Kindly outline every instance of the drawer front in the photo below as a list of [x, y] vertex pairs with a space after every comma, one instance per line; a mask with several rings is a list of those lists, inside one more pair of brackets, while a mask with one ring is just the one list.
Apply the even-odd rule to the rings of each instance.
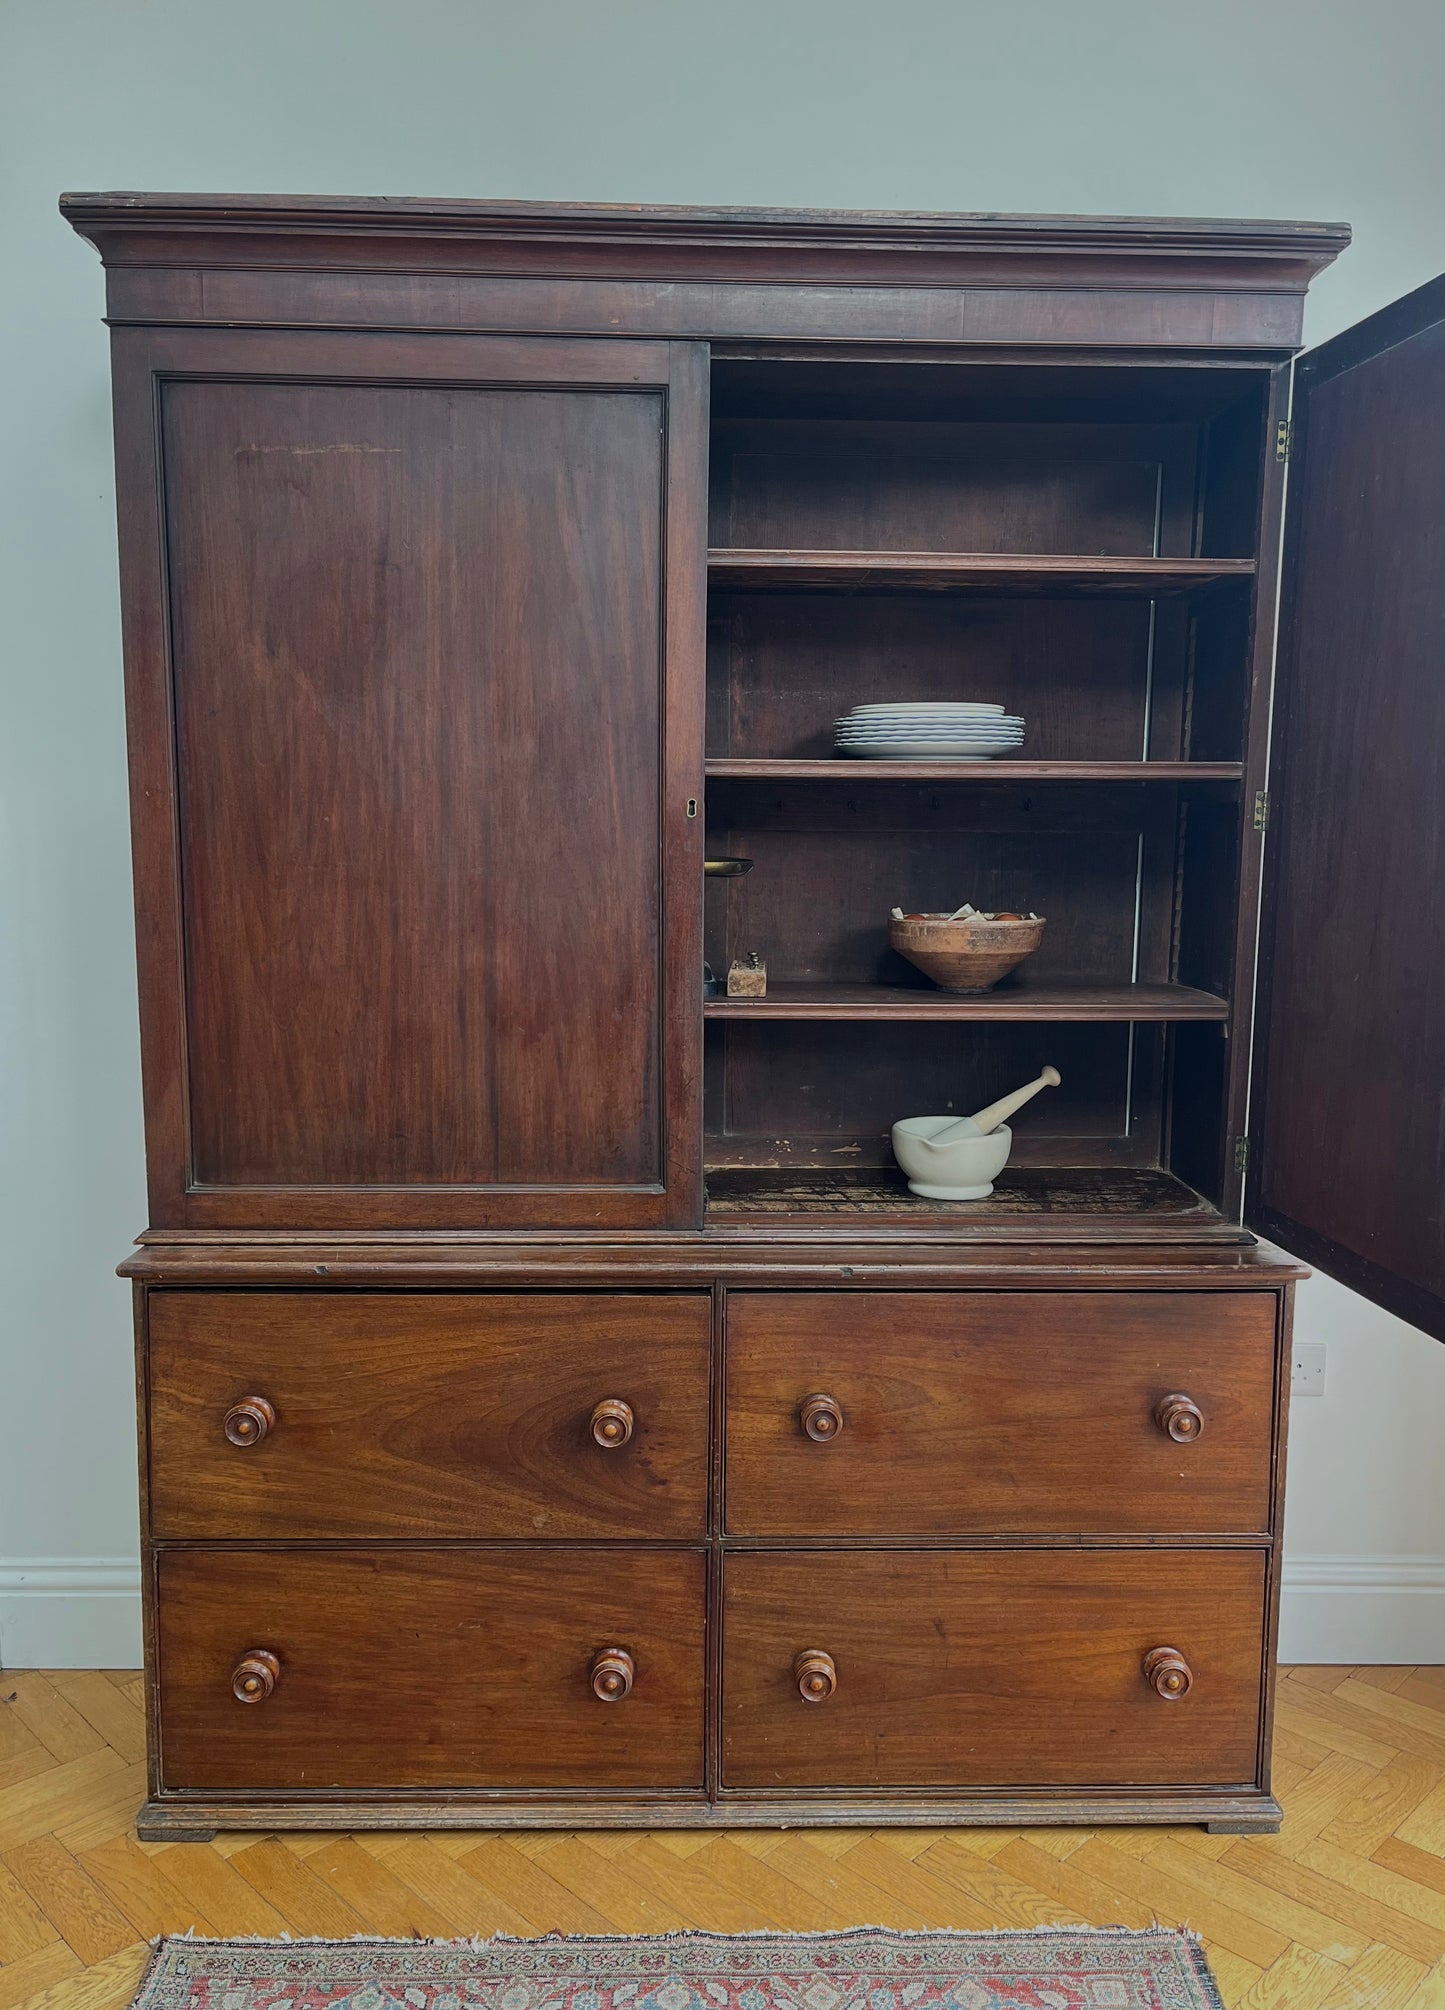
[[150, 1496], [153, 1534], [162, 1539], [511, 1536], [699, 1538], [706, 1528], [711, 1305], [706, 1295], [274, 1293], [162, 1291], [149, 1300]]
[[727, 1303], [727, 1527], [748, 1535], [1039, 1533], [1145, 1534], [1264, 1533], [1270, 1528], [1276, 1307], [1272, 1293], [730, 1293]]
[[[733, 1789], [1064, 1786], [1244, 1785], [1256, 1779], [1265, 1623], [1265, 1564], [1261, 1552], [893, 1552], [860, 1555], [734, 1553], [725, 1562], [722, 1784]], [[1171, 1662], [1147, 1659], [1158, 1648], [1183, 1656], [1188, 1678]], [[1187, 1694], [1166, 1693], [1187, 1679]]]
[[[163, 1785], [168, 1789], [697, 1788], [702, 1780], [705, 1574], [700, 1552], [559, 1546], [494, 1550], [295, 1552], [164, 1551], [158, 1561], [158, 1651]], [[608, 1701], [593, 1691], [625, 1682], [614, 1665], [596, 1665], [610, 1649], [630, 1656], [630, 1692]], [[258, 1700], [238, 1701], [236, 1686]]]

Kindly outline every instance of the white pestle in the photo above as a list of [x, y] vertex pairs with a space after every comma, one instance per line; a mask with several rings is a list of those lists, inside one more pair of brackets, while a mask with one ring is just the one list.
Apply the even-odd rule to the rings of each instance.
[[978, 1111], [973, 1117], [962, 1118], [925, 1141], [929, 1149], [938, 1150], [970, 1137], [984, 1136], [994, 1130], [1020, 1107], [1047, 1086], [1058, 1086], [1062, 1078], [1053, 1066], [1047, 1064], [1036, 1079]]

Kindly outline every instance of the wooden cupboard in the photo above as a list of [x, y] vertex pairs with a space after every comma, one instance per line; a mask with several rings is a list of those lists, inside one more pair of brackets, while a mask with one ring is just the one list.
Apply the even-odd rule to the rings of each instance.
[[[1438, 1042], [1445, 948], [1426, 890], [1438, 861], [1442, 345], [1439, 284], [1295, 364], [1306, 284], [1348, 241], [1343, 226], [116, 195], [62, 199], [105, 260], [113, 360], [151, 1221], [134, 1256], [152, 1745], [147, 1837], [240, 1826], [1197, 1820], [1239, 1831], [1277, 1825], [1268, 1760], [1294, 1259], [1255, 1239], [1257, 1225], [1444, 1336]], [[897, 1116], [969, 1109], [1049, 1062], [1063, 1085], [1018, 1121], [1012, 1163], [984, 1202], [910, 1195], [887, 1145]], [[1029, 722], [1022, 751], [987, 765], [837, 759], [832, 721], [857, 702], [963, 696], [1000, 699]], [[975, 996], [939, 992], [887, 947], [887, 912], [963, 901], [1046, 914], [1045, 942], [1017, 979]], [[765, 998], [704, 997], [702, 973], [757, 950], [768, 962]], [[704, 877], [716, 857], [750, 858], [747, 877]]]

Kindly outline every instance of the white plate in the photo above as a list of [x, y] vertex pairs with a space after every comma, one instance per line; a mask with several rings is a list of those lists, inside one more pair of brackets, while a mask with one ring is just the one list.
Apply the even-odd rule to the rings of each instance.
[[921, 732], [932, 734], [974, 736], [1023, 735], [1024, 726], [1001, 722], [970, 727], [944, 721], [918, 720], [887, 727], [879, 727], [841, 723], [835, 726], [835, 732], [846, 736], [889, 737], [897, 733], [914, 734]]
[[901, 726], [895, 730], [872, 732], [863, 728], [853, 733], [841, 727], [836, 736], [839, 740], [1023, 740], [1023, 731], [1009, 726], [996, 726], [974, 730], [960, 726]]
[[876, 720], [849, 716], [836, 721], [839, 725], [857, 729], [886, 731], [912, 728], [920, 724], [953, 729], [992, 730], [1021, 723], [1018, 717], [993, 716], [973, 718], [960, 718], [953, 715], [934, 715], [921, 713]]
[[836, 740], [833, 745], [844, 754], [886, 754], [889, 748], [911, 748], [925, 742], [932, 748], [957, 748], [958, 754], [991, 754], [1000, 748], [1017, 754], [1024, 740], [941, 740], [937, 734], [908, 734], [904, 740]]
[[997, 730], [1007, 728], [1022, 728], [1024, 721], [1021, 715], [1002, 715], [971, 719], [956, 718], [951, 715], [916, 714], [884, 720], [859, 719], [851, 716], [841, 717], [834, 722], [840, 729], [883, 731], [906, 730], [921, 723], [953, 730]]
[[897, 714], [930, 713], [951, 713], [995, 716], [1004, 714], [1005, 707], [1001, 704], [948, 701], [902, 701], [854, 706], [851, 710], [851, 716], [881, 716]]
[[836, 749], [837, 754], [890, 754], [914, 748], [937, 748], [941, 754], [1023, 754], [1023, 746], [1016, 740], [929, 740], [925, 736], [916, 740], [842, 740]]
[[941, 746], [927, 742], [911, 743], [885, 748], [858, 747], [841, 750], [843, 757], [878, 760], [936, 759], [963, 762], [981, 762], [991, 760], [998, 754], [1014, 751], [1004, 748], [964, 751], [954, 746]]
[[887, 744], [896, 739], [916, 739], [920, 737], [955, 742], [961, 745], [984, 744], [1022, 744], [1025, 736], [1020, 733], [990, 733], [972, 734], [950, 733], [920, 725], [912, 731], [897, 734], [841, 733], [834, 736], [838, 744], [852, 744], [860, 742], [871, 744]]
[[994, 730], [1010, 726], [1020, 726], [1024, 723], [1022, 715], [1003, 715], [966, 719], [945, 715], [916, 714], [882, 720], [858, 719], [848, 715], [840, 718], [834, 723], [843, 728], [888, 731], [906, 729], [921, 722], [963, 730]]
[[996, 743], [962, 748], [958, 743], [919, 740], [885, 743], [857, 743], [838, 749], [842, 755], [876, 759], [932, 757], [966, 760], [991, 759], [994, 755], [1018, 751], [1015, 743]]
[[963, 722], [920, 719], [894, 722], [884, 725], [842, 720], [835, 722], [835, 731], [850, 733], [864, 733], [881, 735], [913, 731], [924, 728], [934, 731], [969, 733], [1023, 732], [1023, 721], [995, 720], [984, 722]]

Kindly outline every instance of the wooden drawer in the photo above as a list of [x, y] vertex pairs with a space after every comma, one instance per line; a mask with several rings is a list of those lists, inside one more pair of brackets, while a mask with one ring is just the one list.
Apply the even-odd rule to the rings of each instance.
[[[1265, 1620], [1265, 1561], [1259, 1552], [938, 1552], [730, 1554], [724, 1575], [723, 1784], [733, 1789], [779, 1790], [825, 1787], [1243, 1785], [1256, 1779]], [[1145, 1676], [1146, 1656], [1159, 1647], [1181, 1652], [1193, 1677], [1186, 1695], [1166, 1700]], [[837, 1686], [822, 1701], [803, 1700], [796, 1657], [811, 1652], [830, 1657]], [[826, 1665], [813, 1679], [827, 1687]]]
[[[696, 1788], [702, 1781], [705, 1575], [701, 1553], [638, 1548], [549, 1546], [489, 1550], [169, 1551], [158, 1561], [158, 1647], [163, 1785], [168, 1788], [283, 1789], [446, 1787], [545, 1788]], [[594, 1656], [610, 1647], [624, 1649], [635, 1665], [631, 1692], [619, 1701], [600, 1701], [591, 1684]], [[266, 1695], [250, 1704], [237, 1700], [232, 1683], [247, 1684], [246, 1664]]]
[[[1018, 1533], [1182, 1534], [1267, 1532], [1271, 1522], [1276, 1299], [1267, 1293], [897, 1293], [837, 1291], [728, 1294], [726, 1516], [729, 1532], [760, 1535]], [[1203, 1423], [1197, 1438], [1172, 1437], [1158, 1406], [1177, 1393], [1189, 1397]], [[809, 1437], [801, 1411], [808, 1397], [829, 1397], [842, 1421], [832, 1436]], [[812, 1428], [825, 1433], [835, 1413], [824, 1408]], [[1187, 1409], [1174, 1422], [1178, 1432], [1192, 1427]]]
[[[706, 1526], [711, 1305], [706, 1295], [277, 1293], [160, 1291], [149, 1298], [150, 1506], [153, 1533], [159, 1538], [512, 1537], [698, 1537]], [[630, 1406], [631, 1438], [609, 1447], [594, 1437], [593, 1410], [610, 1398]], [[227, 1414], [259, 1397], [274, 1416], [260, 1436], [238, 1444], [228, 1440]], [[255, 1410], [230, 1420], [233, 1436], [257, 1431]]]

